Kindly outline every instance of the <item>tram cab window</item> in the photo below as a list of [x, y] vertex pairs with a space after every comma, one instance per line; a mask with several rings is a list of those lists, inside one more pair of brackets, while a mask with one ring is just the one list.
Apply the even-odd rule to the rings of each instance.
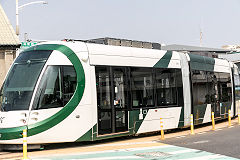
[[45, 72], [41, 81], [41, 85], [40, 83], [38, 91], [39, 92], [33, 107], [35, 108], [33, 109], [44, 109], [62, 107], [71, 99], [75, 90], [77, 82], [76, 77], [76, 73], [73, 67], [71, 66], [48, 66]]
[[42, 69], [45, 64], [45, 63], [52, 51], [24, 51], [18, 56], [14, 62], [4, 83], [1, 90], [0, 99], [0, 105], [1, 111], [8, 111], [27, 110], [29, 109], [29, 105], [32, 97], [35, 86]]

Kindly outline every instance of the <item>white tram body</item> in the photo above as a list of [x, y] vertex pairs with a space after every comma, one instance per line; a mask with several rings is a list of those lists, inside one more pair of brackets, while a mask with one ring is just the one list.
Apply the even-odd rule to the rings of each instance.
[[1, 90], [0, 135], [0, 144], [22, 144], [22, 130], [26, 128], [28, 132], [28, 144], [35, 144], [58, 143], [65, 142], [90, 141], [120, 136], [132, 135], [160, 130], [160, 118], [162, 118], [164, 129], [172, 129], [180, 127], [188, 127], [190, 123], [190, 115], [194, 114], [194, 124], [207, 123], [211, 121], [210, 113], [214, 110], [216, 118], [222, 119], [227, 117], [227, 111], [231, 108], [231, 116], [236, 116], [239, 105], [238, 93], [235, 93], [235, 87], [239, 85], [238, 68], [232, 63], [225, 60], [194, 55], [179, 52], [118, 46], [114, 46], [79, 42], [46, 42], [30, 48], [20, 54], [11, 67]]

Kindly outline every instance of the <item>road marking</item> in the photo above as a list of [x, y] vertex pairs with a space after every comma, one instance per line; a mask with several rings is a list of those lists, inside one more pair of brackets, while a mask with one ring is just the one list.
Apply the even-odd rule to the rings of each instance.
[[199, 160], [207, 160], [217, 158], [217, 159], [220, 158], [228, 158], [226, 156], [217, 154], [215, 155], [211, 155], [196, 157], [187, 157], [189, 158], [177, 159], [180, 160], [190, 159]]
[[[82, 152], [70, 154], [74, 156], [75, 155], [82, 155], [97, 154], [107, 153], [120, 152], [129, 152], [133, 151], [146, 150], [157, 149], [170, 148], [175, 146], [169, 145], [164, 145], [160, 146], [147, 147], [135, 148], [128, 148], [124, 149], [108, 150], [101, 151], [89, 152]], [[54, 154], [56, 155], [51, 155], [54, 156], [59, 156], [59, 154]]]
[[148, 147], [134, 148], [130, 148], [126, 150], [131, 151], [145, 150], [154, 149], [158, 148], [159, 149], [175, 147], [172, 145], [164, 145], [162, 146], [158, 146]]
[[199, 144], [206, 143], [210, 142], [207, 140], [202, 140], [204, 141], [200, 141], [192, 142], [195, 144]]
[[[136, 156], [114, 156], [112, 157], [95, 158], [88, 158], [85, 160], [109, 160], [124, 159], [124, 160], [131, 159], [144, 159], [142, 157]], [[75, 159], [78, 160], [80, 159]], [[74, 160], [73, 158], [72, 160]]]
[[170, 152], [166, 152], [169, 154], [179, 154], [183, 153], [194, 152], [199, 151], [195, 149], [185, 149], [183, 150]]
[[215, 131], [219, 131], [224, 129], [218, 128], [220, 129], [216, 129]]
[[154, 141], [148, 141], [146, 142], [136, 142], [126, 143], [122, 143], [108, 144], [104, 144], [100, 145], [88, 146], [91, 147], [97, 147], [112, 146], [120, 146], [125, 145], [123, 146], [128, 145], [144, 144], [157, 143], [158, 143], [160, 142]]
[[175, 137], [178, 138], [183, 138], [187, 136], [177, 136], [179, 137]]
[[200, 132], [196, 134], [201, 134], [199, 135], [204, 134], [207, 132]]
[[233, 128], [235, 126], [229, 126], [231, 127], [227, 127], [229, 128]]
[[[164, 144], [166, 145], [156, 146], [147, 147], [133, 148], [126, 148], [129, 146], [125, 146], [127, 147], [123, 149], [117, 149], [109, 150], [105, 151], [85, 152], [72, 154], [58, 155], [52, 156], [54, 155], [46, 155], [42, 157], [31, 157], [31, 159], [38, 160], [50, 160], [48, 159], [55, 160], [59, 159], [72, 160], [114, 160], [118, 159], [122, 160], [129, 159], [129, 160], [134, 159], [159, 159], [186, 160], [206, 160], [210, 159], [215, 160], [213, 159], [221, 160], [226, 159], [237, 160], [234, 158], [218, 154], [216, 154], [196, 149], [193, 149], [171, 145], [168, 145]], [[205, 143], [209, 141], [207, 140], [203, 141], [199, 141], [194, 143]]]

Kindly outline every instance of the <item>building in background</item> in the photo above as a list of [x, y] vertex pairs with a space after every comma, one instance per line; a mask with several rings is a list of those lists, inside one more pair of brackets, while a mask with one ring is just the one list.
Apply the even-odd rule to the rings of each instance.
[[0, 86], [2, 85], [3, 81], [8, 70], [16, 56], [16, 50], [20, 47], [20, 43], [19, 39], [16, 34], [1, 5], [0, 6]]
[[221, 55], [220, 54], [220, 58], [225, 59], [226, 59], [233, 62], [238, 66], [238, 67], [240, 71], [240, 45], [225, 45], [221, 47], [224, 49], [228, 49], [233, 51], [229, 54]]
[[240, 52], [240, 45], [226, 45], [222, 46], [223, 49], [227, 49], [232, 50], [238, 52]]
[[172, 45], [164, 45], [160, 48], [163, 50], [167, 50], [174, 51], [184, 52], [188, 53], [195, 54], [199, 55], [204, 56], [215, 58], [219, 58], [219, 55], [225, 55], [231, 53], [231, 50], [229, 49], [212, 48], [204, 47], [192, 46], [184, 45], [180, 45], [174, 44]]
[[203, 47], [196, 46], [182, 45], [175, 44], [169, 45], [167, 45], [159, 43], [142, 41], [131, 40], [127, 39], [123, 39], [106, 37], [105, 38], [101, 38], [85, 40], [63, 39], [65, 40], [63, 41], [81, 41], [89, 43], [103, 44], [108, 45], [120, 46], [133, 47], [140, 48], [157, 49], [162, 50], [175, 51], [193, 54], [198, 55], [205, 56], [213, 58], [217, 58], [222, 57], [219, 55], [226, 55], [232, 53], [232, 50], [228, 49], [215, 48]]

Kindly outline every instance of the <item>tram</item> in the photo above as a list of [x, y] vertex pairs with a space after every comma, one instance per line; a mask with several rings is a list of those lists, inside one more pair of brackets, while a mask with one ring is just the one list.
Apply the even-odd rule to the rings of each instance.
[[230, 108], [232, 117], [237, 115], [237, 109], [240, 105], [238, 93], [234, 89], [240, 86], [237, 66], [226, 60], [172, 51], [165, 51], [161, 50], [88, 43], [79, 41], [59, 41], [41, 43], [22, 52], [13, 63], [6, 77], [1, 90], [0, 99], [0, 144], [22, 144], [22, 130], [27, 128], [28, 136], [28, 144], [39, 144], [72, 142], [91, 141], [129, 135], [135, 135], [148, 132], [160, 131], [160, 118], [163, 118], [163, 129], [170, 129], [186, 127], [190, 126], [190, 115], [194, 114], [194, 125], [211, 122], [211, 112], [214, 111], [216, 120], [226, 118]]

